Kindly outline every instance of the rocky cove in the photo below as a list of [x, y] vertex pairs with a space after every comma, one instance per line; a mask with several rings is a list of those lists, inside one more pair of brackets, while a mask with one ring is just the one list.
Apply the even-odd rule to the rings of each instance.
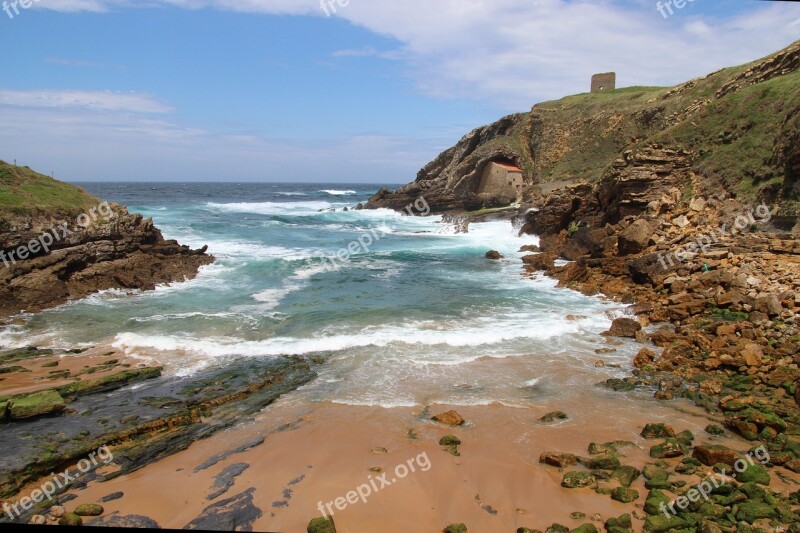
[[[506, 262], [530, 279], [557, 279], [564, 298], [573, 291], [626, 304], [604, 336], [586, 335], [597, 356], [572, 368], [550, 361], [565, 395], [538, 397], [524, 407], [496, 402], [483, 405], [440, 402], [390, 408], [332, 402], [298, 402], [291, 393], [319, 381], [331, 363], [326, 357], [238, 358], [182, 376], [148, 364], [111, 342], [89, 348], [22, 347], [0, 353], [0, 444], [8, 451], [0, 464], [0, 496], [14, 502], [54, 470], [68, 468], [102, 445], [108, 445], [116, 459], [51, 500], [36, 503], [21, 519], [41, 523], [254, 530], [371, 531], [385, 526], [386, 516], [404, 532], [433, 524], [448, 531], [647, 532], [676, 531], [798, 531], [800, 454], [799, 370], [800, 248], [797, 237], [798, 44], [773, 56], [669, 89], [632, 91], [546, 104], [473, 132], [422, 170], [417, 181], [394, 192], [382, 189], [366, 206], [402, 209], [423, 197], [434, 213], [445, 214], [461, 236], [488, 220], [500, 220], [539, 242], [522, 246], [519, 259], [507, 250], [477, 257], [485, 270]], [[5, 314], [44, 309], [109, 288], [144, 289], [193, 277], [210, 256], [164, 239], [151, 221], [115, 205], [116, 222], [74, 235], [56, 250], [8, 269], [3, 280]], [[364, 472], [381, 472], [423, 450], [432, 458], [431, 476], [395, 487], [363, 514], [315, 518], [316, 500], [362, 481]], [[476, 192], [476, 181], [489, 161], [511, 161], [526, 171], [526, 188], [520, 201]], [[493, 359], [490, 348], [468, 348], [484, 355], [471, 362], [480, 373], [527, 371], [522, 361]], [[29, 225], [10, 220], [4, 250], [31, 240], [55, 220], [51, 217]], [[748, 457], [762, 457], [687, 505], [673, 503]], [[590, 393], [591, 407], [581, 393], [603, 370], [621, 370]], [[763, 204], [770, 212], [738, 229], [737, 218]], [[732, 156], [755, 144], [747, 169]], [[456, 395], [478, 386], [452, 381]], [[706, 247], [689, 247], [712, 233], [716, 238]], [[755, 135], [768, 136], [770, 144], [746, 142]], [[627, 363], [614, 356], [634, 350]], [[153, 347], [146, 355], [169, 359]], [[762, 106], [749, 117], [747, 104]], [[163, 487], [162, 502], [151, 496]]]

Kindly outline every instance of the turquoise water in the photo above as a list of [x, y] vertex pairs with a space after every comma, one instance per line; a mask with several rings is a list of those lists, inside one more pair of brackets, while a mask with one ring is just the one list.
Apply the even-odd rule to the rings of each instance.
[[[619, 306], [555, 287], [551, 279], [522, 277], [519, 246], [538, 242], [535, 237], [519, 237], [509, 221], [472, 224], [469, 235], [457, 234], [437, 216], [405, 216], [388, 210], [343, 212], [373, 195], [379, 185], [84, 184], [89, 191], [153, 218], [165, 236], [197, 248], [206, 244], [218, 261], [202, 269], [198, 278], [145, 293], [109, 291], [32, 316], [0, 333], [0, 344], [11, 346], [34, 344], [72, 348], [107, 343], [145, 361], [157, 361], [178, 377], [240, 357], [273, 357], [285, 354], [325, 359], [318, 379], [297, 393], [299, 398], [363, 405], [424, 405], [432, 401], [455, 404], [483, 404], [495, 401], [521, 406], [536, 400], [536, 394], [569, 382], [563, 369], [590, 367], [600, 332], [607, 329]], [[625, 347], [605, 359], [628, 363], [633, 348]], [[334, 265], [325, 261], [350, 246], [353, 254]], [[507, 259], [493, 262], [483, 257], [490, 248], [500, 251]], [[598, 372], [598, 379], [609, 377], [607, 369]]]

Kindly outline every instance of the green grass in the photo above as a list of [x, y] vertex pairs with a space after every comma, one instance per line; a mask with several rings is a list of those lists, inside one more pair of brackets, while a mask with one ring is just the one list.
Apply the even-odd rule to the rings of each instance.
[[[758, 190], [767, 185], [782, 183], [784, 175], [781, 169], [776, 169], [771, 162], [776, 136], [784, 125], [784, 121], [790, 111], [800, 106], [800, 70], [743, 89], [712, 102], [689, 121], [684, 121], [654, 137], [654, 141], [688, 147], [700, 154], [697, 168], [702, 174], [719, 176], [730, 188], [747, 197], [753, 197]], [[795, 116], [792, 122], [796, 130], [800, 126], [800, 117]]]
[[749, 320], [749, 313], [731, 311], [727, 309], [723, 309], [715, 307], [708, 309], [714, 316], [722, 320], [740, 322]]
[[21, 216], [42, 213], [47, 213], [60, 216], [77, 214], [98, 205], [101, 201], [78, 187], [52, 179], [36, 172], [27, 167], [19, 167], [0, 160], [0, 231], [4, 221], [1, 217], [14, 215]]
[[[778, 137], [800, 132], [800, 114], [793, 112], [800, 107], [800, 70], [748, 86], [746, 80], [738, 80], [741, 88], [717, 98], [718, 91], [754, 64], [753, 63], [724, 69], [675, 87], [630, 87], [597, 93], [584, 93], [534, 105], [530, 112], [513, 116], [515, 123], [510, 133], [483, 141], [476, 149], [476, 156], [491, 155], [499, 152], [515, 154], [528, 179], [540, 184], [581, 181], [596, 183], [627, 150], [636, 151], [653, 145], [692, 152], [696, 172], [702, 176], [721, 179], [728, 189], [750, 202], [764, 187], [783, 185], [785, 170], [776, 163], [774, 151]], [[782, 212], [800, 211], [800, 198], [788, 198]], [[683, 199], [691, 198], [698, 191], [686, 186]]]

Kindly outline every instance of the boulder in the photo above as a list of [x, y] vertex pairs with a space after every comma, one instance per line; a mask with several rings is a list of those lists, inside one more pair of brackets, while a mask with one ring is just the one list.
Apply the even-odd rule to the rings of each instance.
[[498, 251], [494, 250], [491, 250], [485, 254], [485, 258], [492, 260], [498, 260], [503, 258], [503, 257]]
[[639, 493], [637, 490], [624, 487], [618, 487], [613, 490], [611, 494], [611, 498], [622, 503], [630, 503], [636, 500], [640, 497]]
[[104, 513], [104, 509], [102, 506], [95, 504], [83, 504], [76, 507], [73, 514], [84, 517], [96, 517], [101, 515]]
[[648, 246], [652, 233], [652, 229], [648, 223], [642, 219], [638, 219], [625, 229], [618, 237], [618, 255], [623, 256], [640, 253]]
[[674, 458], [679, 457], [685, 454], [685, 447], [676, 439], [667, 439], [662, 443], [651, 447], [650, 452], [651, 457], [660, 459], [667, 458]]
[[320, 517], [312, 520], [307, 527], [307, 533], [336, 533], [336, 530], [333, 518], [327, 517]]
[[542, 422], [549, 423], [560, 420], [564, 420], [569, 419], [565, 412], [559, 411], [548, 413], [543, 416], [539, 419]]
[[83, 522], [81, 517], [74, 513], [67, 513], [59, 520], [58, 524], [61, 526], [68, 526], [73, 527], [82, 526]]
[[461, 440], [457, 437], [453, 435], [448, 435], [440, 438], [439, 444], [443, 446], [449, 446], [453, 445], [457, 446], [462, 444]]
[[636, 338], [636, 333], [642, 329], [641, 325], [638, 321], [628, 318], [618, 318], [613, 321], [610, 329], [602, 335], [629, 338]]
[[561, 486], [565, 488], [570, 488], [570, 489], [586, 487], [596, 484], [596, 478], [592, 473], [584, 471], [573, 471], [567, 473], [563, 476]]
[[461, 415], [455, 411], [451, 410], [432, 417], [432, 420], [448, 425], [455, 426], [459, 426], [464, 425], [465, 421]]
[[646, 348], [642, 348], [637, 354], [634, 358], [633, 363], [635, 368], [642, 368], [647, 365], [652, 363], [656, 359], [656, 354], [650, 350]]
[[771, 294], [758, 296], [754, 303], [754, 310], [765, 314], [771, 318], [774, 317], [779, 316], [783, 310], [779, 299], [773, 294]]
[[717, 464], [724, 464], [732, 466], [736, 460], [736, 452], [724, 446], [718, 445], [701, 445], [694, 448], [692, 456], [697, 459], [706, 466], [713, 466]]
[[645, 426], [641, 432], [641, 436], [646, 439], [664, 439], [676, 437], [676, 432], [671, 426], [661, 423], [650, 423]]
[[550, 270], [554, 267], [554, 263], [558, 256], [556, 253], [541, 253], [540, 254], [528, 255], [523, 257], [522, 260], [527, 270], [532, 271], [545, 271]]
[[577, 464], [578, 458], [574, 455], [569, 453], [555, 452], [545, 452], [540, 455], [539, 462], [560, 468]]

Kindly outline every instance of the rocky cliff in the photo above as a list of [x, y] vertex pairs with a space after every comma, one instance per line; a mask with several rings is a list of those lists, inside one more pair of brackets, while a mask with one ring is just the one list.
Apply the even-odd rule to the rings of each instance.
[[577, 95], [535, 105], [530, 112], [508, 116], [491, 125], [474, 130], [420, 171], [415, 181], [393, 192], [382, 190], [371, 199], [367, 207], [400, 208], [422, 194], [435, 212], [471, 210], [508, 204], [509, 200], [476, 194], [482, 170], [490, 161], [511, 161], [524, 170], [526, 187], [523, 206], [541, 206], [543, 195], [558, 187], [585, 182], [597, 212], [608, 212], [606, 221], [613, 222], [639, 211], [673, 187], [688, 195], [691, 177], [700, 176], [696, 183], [705, 190], [724, 191], [745, 200], [763, 200], [780, 205], [776, 220], [793, 225], [798, 214], [798, 183], [800, 122], [800, 40], [780, 52], [747, 65], [724, 69], [672, 88], [632, 87], [604, 93]]
[[144, 219], [140, 214], [130, 214], [123, 206], [103, 202], [78, 188], [58, 182], [24, 167], [16, 167], [0, 161], [0, 316], [8, 316], [23, 311], [37, 311], [106, 289], [153, 289], [156, 284], [178, 281], [194, 277], [200, 267], [213, 261], [204, 248], [194, 251], [173, 241], [166, 240], [150, 219]]

